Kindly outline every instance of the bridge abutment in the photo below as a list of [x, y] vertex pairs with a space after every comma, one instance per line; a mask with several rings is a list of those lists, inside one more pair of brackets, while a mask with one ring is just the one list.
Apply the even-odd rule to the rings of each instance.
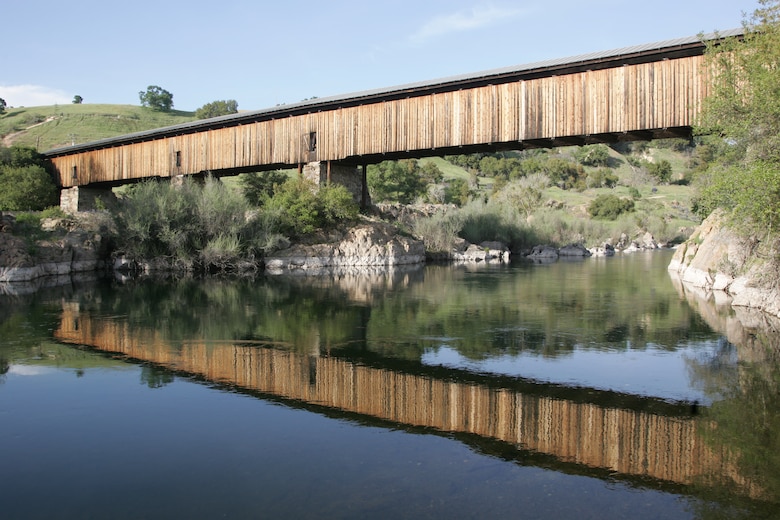
[[74, 214], [83, 211], [92, 211], [102, 209], [105, 204], [116, 198], [111, 188], [99, 188], [79, 186], [75, 186], [70, 188], [63, 188], [60, 192], [60, 207], [65, 213]]
[[302, 168], [302, 173], [303, 177], [314, 182], [318, 187], [332, 182], [344, 186], [349, 190], [356, 202], [360, 204], [361, 208], [367, 208], [370, 204], [370, 198], [366, 181], [366, 166], [357, 167], [335, 161], [318, 161], [305, 164]]

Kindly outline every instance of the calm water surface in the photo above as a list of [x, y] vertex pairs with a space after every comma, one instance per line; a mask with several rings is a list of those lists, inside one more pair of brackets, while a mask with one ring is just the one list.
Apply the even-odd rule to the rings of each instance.
[[0, 304], [0, 518], [575, 518], [692, 519], [777, 518], [780, 514], [780, 374], [777, 336], [754, 327], [755, 322], [675, 282], [666, 271], [668, 252], [583, 261], [472, 268], [436, 266], [371, 274], [309, 278], [296, 276], [238, 280], [160, 280], [75, 282], [26, 294], [8, 286]]

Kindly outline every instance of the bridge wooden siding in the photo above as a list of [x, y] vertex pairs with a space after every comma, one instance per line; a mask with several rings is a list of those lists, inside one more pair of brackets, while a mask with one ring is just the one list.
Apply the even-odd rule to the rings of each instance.
[[58, 184], [63, 188], [97, 183], [118, 184], [148, 177], [167, 177], [204, 172], [223, 173], [289, 167], [317, 161], [342, 161], [364, 164], [390, 158], [417, 157], [491, 149], [513, 149], [672, 136], [688, 134], [704, 98], [709, 94], [709, 79], [703, 56], [704, 44], [697, 39], [650, 51], [636, 51], [564, 63], [523, 68], [454, 80], [296, 104], [263, 111], [223, 117], [54, 150], [45, 153], [55, 168]]

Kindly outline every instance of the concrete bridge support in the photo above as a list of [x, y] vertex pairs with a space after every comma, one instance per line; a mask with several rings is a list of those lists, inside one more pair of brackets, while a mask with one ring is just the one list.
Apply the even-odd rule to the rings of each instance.
[[74, 214], [83, 211], [92, 211], [100, 209], [116, 198], [111, 188], [101, 188], [78, 186], [62, 189], [60, 193], [60, 207], [65, 213]]
[[302, 174], [306, 179], [310, 180], [320, 186], [330, 183], [336, 183], [345, 186], [352, 194], [355, 200], [359, 203], [361, 208], [365, 208], [371, 205], [366, 178], [366, 164], [359, 167], [342, 163], [335, 161], [318, 161], [305, 164], [302, 168]]

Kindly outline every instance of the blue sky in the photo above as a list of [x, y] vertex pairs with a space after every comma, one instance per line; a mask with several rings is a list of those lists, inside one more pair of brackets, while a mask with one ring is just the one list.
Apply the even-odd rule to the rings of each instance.
[[175, 109], [192, 111], [211, 101], [235, 99], [240, 110], [255, 110], [314, 97], [325, 97], [642, 44], [739, 27], [744, 16], [758, 8], [757, 0], [654, 0], [650, 2], [615, 0], [398, 0], [391, 2], [356, 0], [137, 1], [133, 2], [12, 0], [2, 8], [0, 38], [0, 96], [11, 107], [70, 103], [77, 93], [88, 103], [139, 104], [138, 93], [153, 84], [172, 92]]

